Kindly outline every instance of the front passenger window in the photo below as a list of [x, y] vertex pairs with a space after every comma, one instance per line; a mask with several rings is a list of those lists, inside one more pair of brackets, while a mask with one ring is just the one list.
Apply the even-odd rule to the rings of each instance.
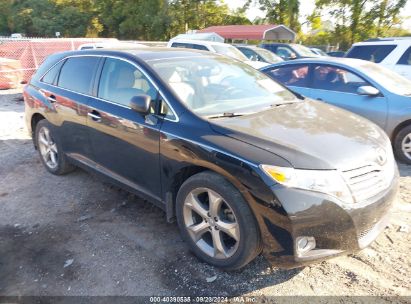
[[157, 91], [144, 74], [132, 64], [122, 60], [111, 58], [107, 58], [103, 68], [98, 91], [98, 97], [110, 101], [129, 107], [129, 103], [132, 97], [143, 94], [150, 96], [153, 101], [157, 99]]
[[353, 73], [344, 69], [337, 67], [324, 65], [320, 65], [315, 67], [313, 73], [313, 77], [312, 88], [317, 89], [333, 91], [349, 93], [357, 94], [358, 88], [362, 86], [371, 86], [369, 83], [360, 77]]

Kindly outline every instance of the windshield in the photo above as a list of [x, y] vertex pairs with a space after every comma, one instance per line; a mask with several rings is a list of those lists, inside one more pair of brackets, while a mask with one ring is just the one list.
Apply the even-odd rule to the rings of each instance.
[[297, 51], [300, 56], [307, 57], [319, 57], [319, 55], [318, 55], [313, 52], [308, 48], [305, 46], [298, 44], [293, 44], [292, 47]]
[[322, 50], [317, 48], [314, 48], [310, 49], [311, 51], [318, 55], [325, 56], [329, 56]]
[[147, 61], [160, 77], [189, 109], [200, 116], [207, 117], [225, 115], [243, 115], [258, 112], [280, 104], [299, 101], [296, 96], [264, 74], [245, 64], [222, 56], [198, 56], [185, 58], [173, 58]]
[[404, 77], [388, 69], [377, 64], [372, 63], [368, 62], [364, 62], [361, 66], [363, 73], [367, 75], [381, 85], [385, 87], [385, 88], [393, 93], [400, 95], [404, 95], [411, 96], [411, 81]]
[[275, 63], [282, 62], [283, 60], [283, 59], [272, 52], [261, 48], [255, 48], [254, 51], [259, 55], [265, 59], [268, 63]]
[[231, 57], [241, 61], [248, 61], [248, 58], [240, 51], [236, 48], [230, 45], [213, 45], [211, 46], [215, 49], [216, 53]]

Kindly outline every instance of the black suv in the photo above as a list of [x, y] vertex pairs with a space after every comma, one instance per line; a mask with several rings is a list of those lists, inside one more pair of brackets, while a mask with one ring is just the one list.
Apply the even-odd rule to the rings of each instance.
[[389, 139], [380, 128], [359, 116], [322, 103], [297, 96], [262, 73], [245, 64], [226, 57], [193, 50], [144, 48], [124, 51], [94, 50], [62, 53], [51, 56], [43, 63], [24, 90], [27, 124], [46, 170], [56, 175], [68, 173], [77, 166], [100, 174], [120, 186], [147, 199], [164, 209], [170, 222], [176, 217], [183, 238], [198, 257], [207, 262], [226, 269], [237, 269], [247, 264], [262, 252], [272, 263], [286, 267], [294, 267], [365, 247], [370, 244], [384, 227], [397, 189], [398, 175]]

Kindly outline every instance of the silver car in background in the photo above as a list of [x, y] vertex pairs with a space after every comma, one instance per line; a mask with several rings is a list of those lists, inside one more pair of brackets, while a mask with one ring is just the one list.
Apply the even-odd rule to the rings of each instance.
[[326, 57], [328, 58], [310, 58], [291, 61], [276, 64], [260, 69], [266, 74], [289, 88], [293, 91], [307, 97], [326, 102], [353, 112], [369, 119], [384, 129], [390, 138], [397, 156], [403, 162], [411, 165], [411, 81], [388, 69], [371, 62], [355, 59]]

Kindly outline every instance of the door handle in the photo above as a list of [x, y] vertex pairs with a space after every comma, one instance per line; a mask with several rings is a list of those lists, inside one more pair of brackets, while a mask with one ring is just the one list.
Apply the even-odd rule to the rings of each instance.
[[57, 101], [55, 96], [53, 95], [48, 96], [47, 98], [51, 103], [55, 103]]
[[101, 122], [101, 116], [97, 111], [93, 110], [93, 111], [88, 113], [87, 115], [94, 121], [97, 122]]

